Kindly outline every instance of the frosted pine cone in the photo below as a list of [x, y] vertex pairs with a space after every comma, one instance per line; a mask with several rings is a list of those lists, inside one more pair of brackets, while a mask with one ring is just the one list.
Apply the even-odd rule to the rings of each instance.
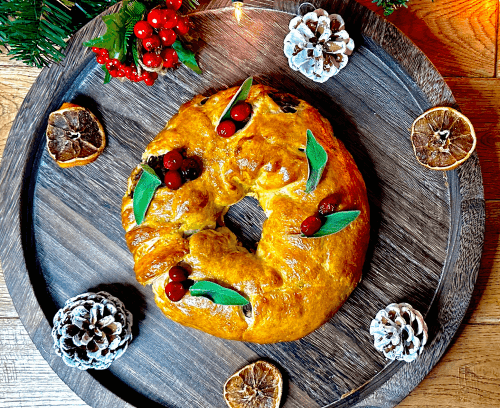
[[379, 311], [376, 316], [372, 321], [370, 327], [370, 334], [374, 336], [374, 345], [377, 350], [382, 351], [387, 358], [393, 360], [402, 360], [410, 362], [416, 359], [422, 352], [428, 337], [427, 330], [427, 326], [421, 314], [410, 305], [406, 303], [394, 304], [389, 305], [383, 310]]
[[288, 59], [290, 67], [294, 70], [299, 71], [307, 77], [317, 82], [323, 83], [344, 68], [348, 61], [348, 56], [352, 54], [354, 43], [345, 29], [345, 25], [341, 16], [336, 14], [330, 14], [321, 8], [302, 16], [298, 16], [292, 19], [289, 24], [290, 33], [284, 39], [284, 52]]
[[97, 293], [85, 293], [67, 300], [63, 308], [58, 311], [53, 320], [54, 325], [52, 332], [55, 352], [62, 357], [64, 362], [69, 366], [85, 370], [92, 368], [100, 370], [108, 368], [112, 362], [124, 353], [132, 339], [132, 316], [119, 299], [106, 292], [101, 291]]

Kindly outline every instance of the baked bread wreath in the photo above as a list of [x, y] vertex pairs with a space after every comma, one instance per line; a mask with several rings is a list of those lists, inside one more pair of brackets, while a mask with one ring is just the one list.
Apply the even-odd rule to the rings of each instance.
[[[222, 91], [208, 98], [200, 95], [181, 106], [178, 112], [146, 148], [141, 161], [153, 167], [168, 152], [177, 149], [186, 157], [196, 157], [202, 164], [201, 174], [174, 191], [163, 185], [157, 189], [141, 224], [136, 224], [133, 208], [133, 194], [142, 170], [140, 166], [133, 170], [122, 205], [122, 221], [128, 246], [134, 257], [136, 278], [142, 284], [152, 284], [156, 303], [170, 319], [222, 338], [261, 343], [269, 343], [296, 340], [310, 333], [331, 318], [344, 302], [360, 280], [369, 238], [369, 209], [364, 181], [353, 159], [342, 143], [334, 137], [331, 125], [317, 110], [304, 101], [262, 85], [253, 85], [246, 100], [252, 107], [251, 119], [231, 137], [220, 137], [215, 129], [224, 110], [239, 88], [233, 88]], [[178, 265], [188, 268], [191, 281], [211, 281], [237, 292], [250, 301], [250, 307], [219, 305], [204, 297], [191, 296], [188, 291], [178, 302], [171, 301], [164, 292], [169, 280], [169, 269]], [[256, 252], [252, 254], [240, 244], [237, 238], [223, 223], [223, 216], [229, 207], [246, 196], [253, 196], [258, 200], [267, 217]], [[318, 203], [326, 197], [334, 197], [338, 211], [360, 210], [359, 216], [340, 232], [319, 238], [300, 237], [301, 222], [317, 212]], [[328, 154], [328, 160], [318, 186], [307, 195], [305, 189], [308, 176], [308, 161], [304, 151], [308, 128]]]

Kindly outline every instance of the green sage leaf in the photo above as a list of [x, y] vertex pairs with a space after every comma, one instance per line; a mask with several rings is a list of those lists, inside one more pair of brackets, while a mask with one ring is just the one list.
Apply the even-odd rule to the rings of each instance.
[[186, 49], [180, 41], [176, 40], [172, 45], [172, 48], [178, 53], [179, 61], [198, 74], [203, 74], [197, 63], [195, 58], [195, 54], [190, 50]]
[[316, 233], [309, 237], [302, 234], [299, 236], [306, 238], [310, 238], [321, 237], [337, 233], [346, 227], [351, 223], [359, 216], [360, 212], [359, 210], [352, 210], [350, 211], [343, 211], [334, 213], [326, 216], [326, 221], [322, 226]]
[[306, 150], [306, 154], [308, 161], [308, 168], [309, 172], [305, 190], [307, 194], [315, 190], [320, 181], [322, 174], [327, 162], [328, 156], [326, 152], [322, 146], [318, 143], [314, 136], [312, 132], [308, 129], [306, 133], [307, 137]]
[[250, 302], [237, 292], [231, 289], [225, 288], [213, 282], [209, 281], [197, 281], [194, 285], [189, 288], [191, 296], [199, 296], [206, 297], [214, 303], [222, 305], [238, 305], [242, 306], [247, 304]]
[[161, 183], [160, 179], [152, 168], [145, 164], [141, 164], [143, 171], [134, 191], [133, 200], [133, 209], [134, 215], [137, 225], [140, 225], [143, 221], [148, 208], [154, 196], [156, 190]]
[[221, 122], [225, 120], [231, 119], [230, 112], [233, 106], [237, 103], [241, 101], [245, 101], [249, 94], [252, 84], [254, 78], [250, 77], [245, 80], [231, 100], [223, 112], [220, 119], [217, 124], [217, 125]]

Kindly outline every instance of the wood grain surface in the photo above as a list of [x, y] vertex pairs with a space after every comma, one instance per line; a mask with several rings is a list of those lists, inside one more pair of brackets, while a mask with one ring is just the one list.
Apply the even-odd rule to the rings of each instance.
[[[499, 238], [500, 222], [498, 200], [498, 178], [495, 173], [498, 169], [498, 101], [495, 80], [460, 78], [450, 78], [448, 81], [462, 109], [471, 119], [481, 134], [478, 152], [482, 164], [484, 160], [490, 161], [490, 172], [483, 171], [485, 182], [485, 194], [488, 199], [485, 250], [471, 310], [450, 351], [424, 381], [400, 406], [457, 406], [461, 407], [482, 406], [499, 406], [499, 377], [494, 352], [497, 339], [499, 318], [497, 293], [499, 274]], [[0, 406], [10, 407], [25, 406], [86, 406], [69, 391], [62, 394], [69, 397], [51, 398], [53, 391], [67, 389], [44, 362], [20, 326], [5, 289], [0, 291], [0, 306], [2, 327], [6, 328], [0, 332], [0, 343], [7, 346], [0, 351], [2, 372], [0, 384]], [[1, 81], [0, 95], [3, 110], [0, 119], [2, 141], [4, 140], [19, 104], [37, 71], [7, 62], [4, 57], [2, 64], [10, 69], [0, 71]], [[459, 11], [458, 25], [470, 23], [472, 33], [479, 27], [487, 27], [492, 15], [497, 15], [496, 4], [487, 4], [487, 10], [494, 9], [491, 13], [475, 13], [467, 17], [468, 7], [464, 7], [464, 2], [455, 2]], [[420, 19], [431, 26], [433, 2], [426, 7], [423, 1], [414, 2], [422, 13]], [[479, 34], [468, 38], [472, 50], [479, 50], [481, 44], [488, 44], [489, 35], [483, 38]], [[471, 65], [471, 70], [462, 75], [471, 77], [490, 76], [479, 71], [489, 64]], [[441, 18], [453, 18], [453, 1], [447, 1], [447, 7], [440, 7]], [[445, 34], [441, 47], [453, 53], [452, 38], [447, 43]], [[444, 70], [448, 61], [431, 58], [440, 70]], [[467, 61], [459, 58], [461, 54], [457, 51], [456, 59], [461, 61], [460, 69], [467, 70]], [[13, 351], [8, 345], [23, 344]], [[489, 16], [483, 21], [482, 14]], [[14, 362], [25, 361], [16, 365]]]

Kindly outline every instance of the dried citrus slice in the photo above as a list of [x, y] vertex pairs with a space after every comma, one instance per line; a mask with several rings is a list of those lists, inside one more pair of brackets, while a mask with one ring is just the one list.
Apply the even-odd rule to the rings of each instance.
[[96, 159], [105, 147], [105, 134], [102, 126], [94, 114], [86, 108], [70, 103], [64, 103], [59, 110], [52, 112], [49, 116], [48, 125], [46, 133], [47, 141], [47, 148], [52, 158], [62, 167], [69, 167], [88, 164]]
[[454, 109], [449, 107], [436, 107], [425, 112], [416, 119], [413, 123], [411, 131], [411, 139], [417, 160], [423, 165], [434, 170], [451, 170], [459, 166], [469, 158], [476, 146], [476, 135], [472, 124], [466, 116]]
[[265, 361], [258, 361], [246, 366], [231, 376], [226, 382], [224, 386], [224, 399], [230, 408], [278, 408], [280, 403], [283, 386], [283, 381], [280, 371], [273, 365]]

